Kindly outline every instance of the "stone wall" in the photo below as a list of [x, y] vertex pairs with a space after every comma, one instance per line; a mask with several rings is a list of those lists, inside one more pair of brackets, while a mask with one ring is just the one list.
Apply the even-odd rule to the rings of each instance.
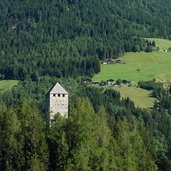
[[68, 94], [50, 94], [50, 120], [53, 120], [55, 115], [55, 114], [59, 113], [62, 115], [60, 116], [67, 117], [68, 117]]

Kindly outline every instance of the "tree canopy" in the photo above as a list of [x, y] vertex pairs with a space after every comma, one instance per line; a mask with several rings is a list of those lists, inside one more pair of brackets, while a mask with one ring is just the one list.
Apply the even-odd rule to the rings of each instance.
[[88, 0], [84, 1], [80, 0], [59, 0], [61, 1], [52, 0], [48, 1], [42, 0], [33, 1], [27, 0], [22, 1], [16, 0], [2, 0], [0, 3], [0, 51], [0, 79], [17, 79], [24, 80], [28, 77], [35, 81], [39, 76], [46, 75], [55, 76], [59, 78], [64, 77], [76, 77], [80, 75], [87, 75], [91, 76], [100, 71], [99, 59], [103, 60], [107, 58], [115, 58], [128, 51], [136, 51], [145, 50], [146, 44], [142, 37], [159, 37], [170, 38], [171, 33], [170, 24], [170, 20], [171, 14], [169, 13], [171, 5], [169, 0], [141, 0], [137, 1], [133, 0], [116, 1], [106, 0]]

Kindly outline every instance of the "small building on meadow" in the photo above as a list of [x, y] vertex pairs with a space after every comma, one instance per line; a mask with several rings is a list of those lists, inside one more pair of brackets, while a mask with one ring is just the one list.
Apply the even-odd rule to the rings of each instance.
[[49, 94], [50, 102], [50, 121], [53, 121], [56, 114], [59, 113], [60, 113], [60, 115], [66, 118], [68, 117], [68, 95], [69, 95], [67, 91], [58, 83], [56, 83], [56, 84], [52, 89]]

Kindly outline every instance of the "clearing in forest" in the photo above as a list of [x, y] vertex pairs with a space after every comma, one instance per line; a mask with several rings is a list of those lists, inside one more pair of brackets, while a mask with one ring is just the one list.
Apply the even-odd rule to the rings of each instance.
[[165, 49], [171, 48], [171, 41], [166, 39], [152, 38], [146, 38], [150, 41], [155, 41], [156, 47], [158, 47], [162, 50], [167, 50]]
[[119, 92], [120, 92], [122, 98], [124, 98], [129, 97], [134, 103], [136, 107], [145, 108], [152, 108], [156, 99], [152, 97], [150, 97], [151, 93], [151, 91], [148, 91], [140, 88], [134, 87], [120, 86], [122, 87], [115, 86], [117, 87], [113, 87], [113, 89]]
[[10, 89], [14, 86], [18, 84], [18, 81], [16, 80], [3, 80], [1, 81], [0, 82], [0, 91], [5, 91]]
[[132, 53], [126, 53], [122, 58], [123, 61], [125, 61], [125, 64], [120, 63], [112, 64], [102, 64], [101, 67], [101, 72], [98, 74], [94, 76], [93, 80], [95, 81], [99, 81], [111, 79], [117, 80], [118, 79], [123, 79], [136, 82], [141, 81], [146, 81], [151, 80], [155, 78], [157, 78], [161, 75], [166, 77], [171, 76], [171, 52], [156, 52], [146, 53], [144, 52], [136, 53], [130, 52]]

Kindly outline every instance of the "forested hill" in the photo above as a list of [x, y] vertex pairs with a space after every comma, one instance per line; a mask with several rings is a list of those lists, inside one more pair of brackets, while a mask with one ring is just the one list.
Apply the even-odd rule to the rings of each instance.
[[111, 57], [116, 57], [122, 54], [126, 51], [144, 50], [145, 43], [142, 37], [160, 37], [171, 38], [171, 0], [83, 0], [36, 0], [0, 0], [0, 79], [18, 79], [23, 80], [29, 77], [34, 81], [38, 76], [47, 75], [59, 77], [76, 77], [80, 75], [92, 75], [100, 71], [99, 59]]

